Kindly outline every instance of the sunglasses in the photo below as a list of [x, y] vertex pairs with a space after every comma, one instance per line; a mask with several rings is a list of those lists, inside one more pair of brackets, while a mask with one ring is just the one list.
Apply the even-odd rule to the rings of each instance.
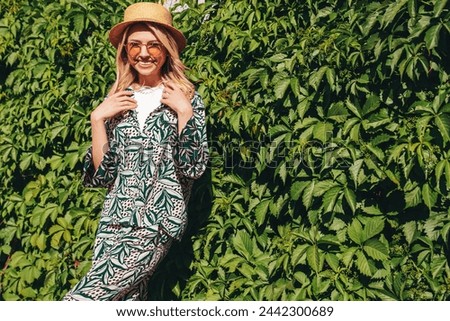
[[126, 49], [129, 55], [133, 57], [135, 57], [140, 54], [142, 46], [144, 45], [145, 46], [147, 51], [151, 56], [155, 57], [160, 56], [163, 50], [163, 47], [161, 43], [153, 41], [151, 41], [146, 44], [144, 44], [140, 42], [135, 41], [131, 41], [126, 43]]

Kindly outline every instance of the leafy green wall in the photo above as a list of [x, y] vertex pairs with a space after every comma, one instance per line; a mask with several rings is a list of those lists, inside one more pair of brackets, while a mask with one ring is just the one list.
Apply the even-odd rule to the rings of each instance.
[[[176, 244], [150, 284], [150, 299], [213, 300], [446, 300], [450, 299], [449, 237], [450, 208], [450, 13], [447, 0], [351, 1], [224, 0], [198, 5], [188, 0], [191, 9], [175, 14], [175, 24], [184, 31], [190, 44], [182, 56], [207, 105], [211, 160], [208, 171], [196, 184], [190, 208], [190, 228], [182, 243]], [[89, 268], [91, 247], [105, 190], [85, 189], [81, 184], [81, 162], [90, 139], [89, 112], [101, 101], [114, 78], [114, 50], [107, 42], [106, 31], [121, 19], [123, 9], [130, 1], [71, 0], [28, 2], [19, 0], [0, 0], [0, 116], [2, 120], [0, 154], [1, 195], [0, 202], [0, 262], [1, 294], [4, 300], [58, 300]]]

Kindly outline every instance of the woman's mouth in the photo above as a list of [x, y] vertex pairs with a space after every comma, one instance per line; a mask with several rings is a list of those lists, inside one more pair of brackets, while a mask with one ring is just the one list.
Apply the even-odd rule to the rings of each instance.
[[157, 65], [157, 61], [136, 61], [135, 65], [138, 65], [144, 67], [149, 67], [155, 65]]

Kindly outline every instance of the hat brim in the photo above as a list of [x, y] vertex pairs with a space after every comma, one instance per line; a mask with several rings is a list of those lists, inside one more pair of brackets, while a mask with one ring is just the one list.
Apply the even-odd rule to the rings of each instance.
[[178, 46], [179, 53], [185, 48], [186, 44], [186, 40], [182, 32], [175, 28], [170, 25], [158, 22], [151, 19], [138, 19], [136, 20], [132, 20], [120, 23], [116, 25], [110, 30], [109, 35], [109, 39], [112, 45], [117, 49], [122, 39], [122, 35], [125, 29], [130, 25], [141, 22], [149, 22], [165, 28], [173, 37]]

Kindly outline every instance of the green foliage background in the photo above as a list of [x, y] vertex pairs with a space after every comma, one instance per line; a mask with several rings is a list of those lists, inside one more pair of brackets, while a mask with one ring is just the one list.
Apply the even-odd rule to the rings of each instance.
[[[208, 172], [197, 182], [190, 208], [190, 227], [184, 240], [175, 246], [152, 281], [150, 299], [159, 300], [450, 300], [450, 291], [450, 205], [450, 12], [447, 0], [394, 0], [380, 1], [344, 0], [291, 1], [285, 0], [223, 0], [199, 5], [194, 1], [185, 1], [191, 8], [174, 14], [175, 24], [185, 32], [189, 45], [182, 58], [190, 68], [189, 74], [207, 103], [211, 161]], [[107, 40], [107, 30], [122, 19], [123, 8], [132, 1], [59, 0], [47, 1], [0, 0], [0, 180], [0, 261], [1, 295], [4, 300], [58, 300], [89, 269], [92, 243], [105, 190], [85, 189], [81, 184], [81, 161], [90, 142], [89, 113], [104, 97], [114, 78], [114, 50]]]

